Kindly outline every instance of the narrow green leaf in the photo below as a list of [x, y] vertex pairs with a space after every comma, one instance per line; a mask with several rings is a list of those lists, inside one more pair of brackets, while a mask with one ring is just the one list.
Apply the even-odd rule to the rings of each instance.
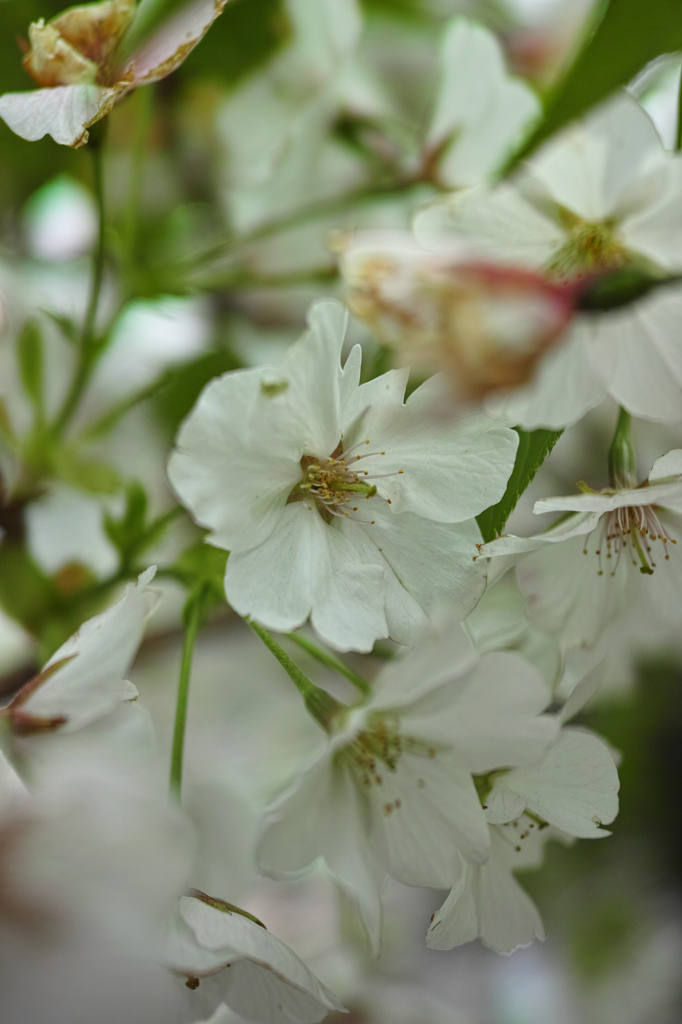
[[520, 438], [514, 468], [508, 482], [506, 490], [500, 502], [490, 507], [476, 517], [482, 535], [485, 542], [491, 541], [501, 534], [507, 521], [518, 501], [529, 485], [542, 464], [563, 432], [544, 429], [538, 429], [528, 433], [520, 428], [515, 428]]
[[582, 115], [620, 87], [627, 85], [644, 66], [660, 55], [682, 49], [682, 4], [677, 0], [603, 0], [596, 8], [574, 61], [546, 99], [544, 116], [535, 130], [508, 164], [507, 172], [566, 124]]
[[24, 390], [34, 406], [38, 409], [42, 409], [43, 401], [43, 348], [41, 332], [35, 320], [28, 320], [17, 339], [17, 352], [21, 379]]

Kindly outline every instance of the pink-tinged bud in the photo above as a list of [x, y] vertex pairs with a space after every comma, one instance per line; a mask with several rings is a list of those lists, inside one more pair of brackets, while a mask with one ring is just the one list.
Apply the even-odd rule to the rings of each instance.
[[410, 234], [364, 232], [347, 243], [341, 257], [341, 269], [349, 290], [350, 310], [367, 323], [382, 342], [397, 349], [401, 361], [431, 369], [442, 369], [453, 377], [459, 394], [470, 400], [477, 400], [492, 392], [521, 385], [531, 377], [539, 358], [561, 337], [574, 313], [575, 288], [551, 283], [536, 273], [470, 259], [464, 248], [443, 256], [420, 247]]

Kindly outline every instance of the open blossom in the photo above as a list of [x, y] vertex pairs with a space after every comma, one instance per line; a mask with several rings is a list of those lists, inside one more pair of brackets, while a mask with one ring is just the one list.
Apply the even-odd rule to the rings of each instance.
[[535, 763], [557, 734], [557, 719], [542, 714], [547, 702], [547, 691], [536, 669], [515, 653], [491, 653], [478, 658], [463, 627], [449, 620], [407, 655], [383, 670], [367, 703], [352, 710], [329, 739], [327, 750], [274, 805], [258, 850], [260, 868], [276, 877], [295, 877], [321, 863], [356, 901], [376, 948], [380, 944], [380, 890], [387, 874], [406, 884], [447, 888], [458, 882], [467, 863], [483, 864], [490, 855], [490, 835], [473, 776], [502, 768]]
[[187, 1012], [183, 1019], [191, 1024], [195, 1021], [208, 1019], [222, 1003], [248, 1020], [271, 1024], [316, 1024], [334, 1010], [343, 1012], [344, 1008], [332, 992], [323, 985], [290, 948], [269, 932], [263, 924], [230, 904], [193, 889], [189, 895], [182, 897], [169, 934], [167, 960], [175, 974], [183, 980], [183, 1003]]
[[210, 543], [230, 550], [225, 580], [226, 598], [240, 614], [252, 616], [267, 627], [286, 632], [300, 626], [309, 616], [316, 631], [338, 649], [370, 650], [376, 638], [389, 636], [409, 646], [425, 623], [425, 613], [440, 600], [451, 600], [464, 615], [475, 605], [485, 585], [482, 570], [474, 560], [479, 531], [473, 517], [501, 497], [513, 465], [518, 435], [477, 415], [454, 423], [437, 420], [432, 411], [443, 389], [439, 378], [432, 378], [403, 402], [408, 371], [393, 371], [359, 386], [361, 351], [356, 345], [342, 370], [339, 360], [348, 316], [338, 302], [320, 302], [311, 309], [308, 331], [277, 367], [231, 372], [209, 384], [180, 431], [169, 465], [169, 478], [181, 501], [210, 532]]
[[32, 92], [10, 93], [0, 97], [0, 116], [16, 134], [33, 142], [49, 133], [56, 142], [74, 147], [82, 146], [88, 139], [88, 128], [107, 114], [118, 100], [138, 86], [155, 82], [169, 74], [182, 62], [222, 11], [226, 0], [192, 0], [164, 23], [129, 57], [121, 63], [117, 53], [118, 46], [131, 23], [136, 7], [135, 0], [103, 0], [103, 2], [72, 7], [48, 22], [41, 19], [29, 26], [30, 49], [24, 59], [24, 66], [41, 88]]
[[352, 238], [341, 252], [341, 270], [349, 291], [349, 306], [354, 313], [366, 322], [383, 343], [395, 347], [405, 362], [443, 370], [452, 377], [457, 390], [467, 399], [479, 399], [492, 392], [527, 382], [544, 352], [562, 336], [573, 315], [573, 290], [550, 282], [538, 274], [474, 259], [464, 246], [453, 245], [451, 252], [427, 250], [408, 232], [365, 231]]
[[533, 621], [541, 628], [560, 636], [565, 647], [596, 644], [606, 624], [625, 608], [647, 603], [660, 621], [680, 624], [679, 596], [682, 588], [682, 449], [673, 450], [655, 462], [647, 481], [639, 487], [614, 489], [539, 500], [533, 508], [536, 514], [554, 511], [572, 513], [551, 528], [531, 538], [504, 536], [481, 547], [482, 556], [513, 556], [517, 560], [516, 575]]
[[[438, 202], [417, 217], [414, 228], [422, 245], [447, 253], [452, 246], [465, 241], [479, 254], [477, 258], [541, 272], [557, 282], [574, 282], [585, 276], [630, 267], [664, 275], [682, 270], [680, 223], [682, 168], [679, 158], [665, 152], [649, 118], [632, 97], [619, 96], [542, 148], [510, 182], [469, 190]], [[677, 328], [682, 307], [682, 289], [671, 285], [616, 311], [579, 315], [560, 343], [546, 352], [531, 383], [494, 400], [494, 407], [524, 427], [561, 427], [575, 422], [608, 393], [633, 415], [670, 422], [682, 420], [682, 353]]]
[[149, 567], [134, 584], [128, 584], [122, 597], [108, 609], [84, 623], [77, 632], [58, 649], [36, 677], [23, 686], [0, 715], [6, 719], [13, 734], [20, 737], [55, 731], [70, 732], [80, 729], [112, 713], [138, 697], [138, 689], [126, 678], [142, 638], [149, 618], [158, 604], [160, 593], [149, 586], [155, 575], [156, 567]]
[[[489, 859], [482, 865], [467, 863], [464, 872], [433, 919], [427, 934], [427, 946], [436, 949], [447, 949], [480, 938], [487, 945], [501, 953], [508, 953], [545, 935], [538, 910], [514, 877], [514, 870], [539, 866], [547, 838], [601, 838], [610, 834], [602, 828], [617, 816], [619, 780], [612, 754], [604, 742], [588, 731], [563, 727], [555, 741], [536, 764], [491, 774], [481, 792], [490, 831], [491, 850]], [[583, 679], [563, 709], [560, 718], [564, 723], [577, 713], [594, 691], [594, 678], [589, 675]]]

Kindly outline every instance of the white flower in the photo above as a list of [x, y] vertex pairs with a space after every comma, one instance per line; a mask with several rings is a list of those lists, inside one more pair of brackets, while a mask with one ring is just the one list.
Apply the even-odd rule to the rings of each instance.
[[181, 898], [169, 938], [168, 961], [174, 971], [183, 978], [189, 1022], [212, 1014], [222, 1002], [248, 1020], [271, 1024], [315, 1024], [325, 1018], [331, 1010], [343, 1011], [344, 1007], [329, 989], [321, 983], [291, 949], [269, 932], [264, 925], [223, 901], [193, 889], [190, 895]]
[[557, 733], [557, 720], [541, 714], [547, 702], [547, 690], [535, 669], [517, 654], [495, 653], [478, 658], [462, 626], [448, 620], [404, 658], [388, 666], [381, 674], [367, 704], [351, 711], [339, 732], [331, 735], [327, 750], [274, 806], [258, 850], [262, 870], [277, 877], [295, 877], [321, 863], [357, 902], [375, 947], [379, 945], [380, 923], [379, 891], [387, 873], [405, 884], [445, 888], [459, 882], [466, 860], [481, 865], [490, 855], [489, 831], [472, 776], [505, 767], [534, 764]]
[[536, 906], [514, 877], [513, 870], [540, 866], [545, 839], [550, 838], [550, 830], [542, 831], [535, 821], [523, 815], [519, 819], [501, 826], [490, 827], [490, 857], [483, 865], [466, 864], [458, 884], [452, 888], [445, 902], [433, 918], [427, 933], [427, 945], [433, 949], [447, 950], [479, 938], [489, 947], [501, 953], [512, 953], [516, 948], [529, 945], [535, 938], [545, 939], [544, 927]]
[[[464, 238], [477, 249], [480, 258], [540, 271], [559, 281], [631, 265], [664, 273], [682, 270], [680, 160], [664, 151], [649, 118], [633, 99], [621, 95], [544, 147], [511, 182], [488, 189], [474, 189], [433, 206], [418, 217], [414, 228], [424, 246], [447, 249]], [[546, 355], [533, 382], [494, 405], [513, 421], [529, 428], [540, 426], [557, 428], [575, 422], [608, 393], [635, 416], [672, 422], [682, 420], [682, 350], [676, 332], [682, 306], [682, 289], [670, 286], [615, 312], [579, 316], [564, 340]]]
[[436, 601], [450, 599], [464, 614], [474, 606], [485, 585], [472, 551], [480, 532], [472, 517], [500, 498], [512, 468], [517, 442], [516, 433], [476, 416], [455, 423], [439, 421], [432, 412], [442, 385], [434, 377], [403, 402], [407, 371], [392, 371], [359, 387], [360, 347], [355, 347], [342, 371], [339, 361], [347, 317], [339, 303], [321, 302], [310, 310], [310, 331], [290, 349], [279, 367], [232, 372], [210, 383], [180, 430], [168, 475], [178, 496], [200, 524], [211, 530], [210, 543], [230, 550], [225, 581], [226, 598], [237, 611], [281, 632], [297, 628], [309, 617], [323, 639], [341, 649], [369, 650], [379, 636], [411, 644]]
[[77, 147], [87, 142], [89, 127], [108, 113], [117, 101], [138, 86], [155, 82], [169, 74], [182, 62], [222, 11], [226, 0], [194, 0], [168, 19], [120, 66], [116, 60], [116, 47], [129, 26], [135, 11], [135, 0], [104, 0], [100, 3], [71, 7], [47, 23], [42, 19], [29, 25], [31, 49], [24, 59], [24, 67], [43, 88], [31, 92], [9, 93], [0, 97], [0, 116], [15, 133], [33, 142], [48, 133], [60, 144]]
[[122, 597], [110, 608], [84, 623], [77, 632], [59, 648], [35, 678], [26, 683], [2, 712], [14, 734], [20, 736], [57, 730], [68, 732], [79, 730], [119, 709], [123, 704], [136, 700], [139, 691], [126, 677], [143, 636], [147, 622], [159, 601], [160, 593], [149, 586], [157, 569], [151, 567], [141, 574], [136, 584], [128, 584]]
[[165, 798], [136, 771], [91, 759], [69, 747], [65, 757], [55, 757], [36, 775], [30, 792], [9, 806], [5, 798], [0, 802], [0, 952], [3, 968], [0, 1014], [3, 1024], [17, 1024], [48, 1019], [58, 1024], [167, 1024], [172, 1021], [177, 1005], [176, 981], [162, 962], [164, 923], [183, 890], [192, 844], [185, 824]]
[[[537, 909], [513, 876], [514, 870], [540, 866], [544, 843], [550, 837], [602, 838], [609, 835], [601, 826], [610, 823], [618, 812], [618, 775], [610, 749], [597, 736], [576, 728], [563, 728], [555, 742], [536, 764], [492, 774], [489, 779], [489, 792], [482, 798], [490, 828], [491, 852], [488, 861], [482, 865], [467, 864], [463, 875], [433, 919], [427, 934], [427, 943], [431, 948], [447, 949], [478, 938], [498, 952], [508, 953], [545, 935]], [[561, 719], [564, 723], [581, 708], [594, 692], [594, 676], [588, 675], [578, 686], [562, 711]]]
[[437, 178], [444, 186], [455, 188], [480, 182], [496, 171], [525, 128], [541, 112], [538, 99], [526, 83], [505, 73], [503, 54], [499, 42], [493, 33], [466, 18], [457, 18], [450, 22], [443, 40], [441, 54], [442, 80], [426, 142], [427, 149], [437, 154]]
[[537, 501], [533, 509], [536, 514], [553, 511], [573, 514], [561, 519], [558, 524], [531, 538], [505, 536], [480, 547], [483, 556], [511, 556], [518, 560], [516, 573], [532, 619], [542, 629], [560, 636], [565, 647], [596, 644], [606, 624], [624, 609], [649, 604], [658, 621], [680, 624], [679, 597], [682, 587], [682, 450], [676, 449], [656, 461], [645, 484], [637, 488], [586, 493]]

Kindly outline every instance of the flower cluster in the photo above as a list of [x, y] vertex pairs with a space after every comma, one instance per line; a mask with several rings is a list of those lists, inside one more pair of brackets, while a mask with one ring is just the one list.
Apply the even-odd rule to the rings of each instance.
[[[619, 811], [619, 750], [590, 727], [607, 688], [622, 689], [644, 641], [674, 645], [682, 620], [682, 441], [667, 442], [682, 423], [682, 156], [666, 149], [633, 85], [555, 125], [528, 84], [508, 72], [500, 40], [468, 19], [452, 19], [420, 72], [428, 102], [410, 106], [412, 34], [395, 28], [398, 73], [387, 70], [379, 13], [364, 18], [356, 0], [285, 0], [245, 34], [243, 7], [216, 0], [157, 3], [155, 28], [144, 28], [148, 0], [102, 0], [30, 24], [23, 64], [40, 88], [0, 96], [0, 116], [21, 139], [86, 147], [90, 129], [130, 92], [174, 72], [217, 20], [219, 63], [198, 86], [189, 60], [183, 87], [161, 94], [154, 158], [145, 164], [153, 112], [148, 91], [112, 115], [115, 147], [134, 139], [112, 213], [104, 197], [123, 164], [99, 130], [90, 138], [98, 211], [82, 185], [52, 184], [52, 238], [37, 200], [25, 212], [31, 257], [0, 265], [0, 796], [0, 1018], [10, 1024], [49, 1018], [59, 1024], [313, 1024], [348, 1011], [364, 1024], [388, 1020], [370, 1010], [372, 963], [389, 946], [392, 883], [418, 890], [419, 944], [441, 952], [477, 940], [504, 955], [546, 936], [541, 913], [515, 874], [542, 865], [546, 844], [606, 839]], [[330, 941], [291, 926], [276, 900], [302, 901], [318, 885], [335, 908]], [[556, 513], [547, 529], [528, 537], [527, 490], [533, 485], [536, 513]], [[635, 441], [652, 456], [647, 478], [639, 469]], [[419, 1005], [413, 1021], [451, 1020]], [[177, 696], [169, 682], [169, 653], [178, 663]], [[570, 495], [548, 498], [558, 480]]]

